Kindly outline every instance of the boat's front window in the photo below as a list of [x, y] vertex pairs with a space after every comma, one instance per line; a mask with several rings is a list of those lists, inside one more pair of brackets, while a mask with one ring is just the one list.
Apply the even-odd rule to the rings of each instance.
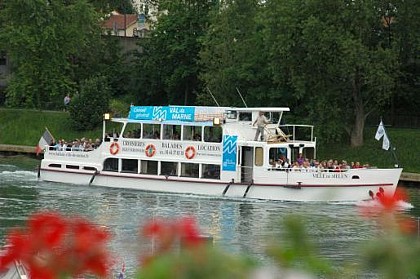
[[163, 125], [163, 139], [178, 140], [180, 140], [181, 132], [181, 126], [179, 125]]
[[123, 137], [126, 138], [140, 138], [141, 134], [141, 124], [139, 123], [127, 123], [127, 124], [124, 131]]
[[281, 112], [270, 112], [269, 119], [270, 122], [274, 124], [277, 124], [279, 121], [281, 116]]
[[226, 118], [229, 119], [237, 119], [237, 111], [228, 111], [226, 114]]
[[201, 141], [202, 137], [202, 127], [198, 126], [184, 126], [183, 129], [183, 140], [196, 141]]
[[252, 121], [252, 113], [250, 112], [240, 112], [239, 115], [239, 121]]
[[215, 142], [219, 143], [222, 141], [222, 137], [223, 131], [221, 127], [214, 127], [206, 126], [204, 129], [204, 141], [207, 142]]
[[160, 139], [160, 124], [144, 124], [143, 127], [143, 133], [142, 137], [148, 139]]

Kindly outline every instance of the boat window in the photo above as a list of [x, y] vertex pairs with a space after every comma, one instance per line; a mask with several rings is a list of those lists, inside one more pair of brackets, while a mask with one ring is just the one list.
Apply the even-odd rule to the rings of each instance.
[[144, 174], [150, 174], [157, 175], [158, 171], [158, 162], [156, 161], [150, 161], [142, 160], [141, 163], [141, 173]]
[[219, 144], [222, 140], [222, 136], [223, 130], [222, 132], [222, 127], [214, 127], [206, 126], [204, 129], [204, 141], [207, 142], [219, 142]]
[[163, 139], [178, 140], [180, 140], [181, 130], [181, 126], [179, 125], [163, 125]]
[[184, 126], [183, 129], [183, 140], [196, 141], [201, 141], [202, 135], [202, 127], [198, 126]]
[[135, 173], [139, 172], [138, 171], [138, 160], [132, 159], [122, 159], [122, 172]]
[[104, 170], [107, 171], [113, 171], [117, 172], [118, 170], [118, 159], [116, 158], [109, 158], [104, 161]]
[[145, 124], [143, 125], [142, 138], [151, 139], [160, 139], [160, 129], [161, 125], [159, 124]]
[[181, 163], [181, 176], [186, 177], [193, 177], [198, 178], [199, 176], [199, 164], [189, 163]]
[[163, 175], [176, 176], [178, 175], [178, 162], [161, 162], [161, 173], [159, 174]]
[[220, 179], [220, 165], [208, 164], [202, 164], [202, 176], [203, 178], [214, 179]]
[[220, 179], [220, 165], [204, 164], [202, 166], [201, 172], [202, 170], [201, 177], [203, 178], [216, 179]]
[[96, 171], [98, 170], [94, 167], [84, 166], [86, 167], [83, 167], [84, 170], [95, 171]]
[[255, 166], [262, 166], [263, 164], [263, 158], [264, 160], [263, 152], [263, 148], [261, 147], [256, 147], [255, 150]]
[[280, 118], [281, 114], [280, 112], [270, 112], [269, 116], [268, 116], [269, 118], [268, 119], [271, 123], [276, 124], [278, 123]]
[[79, 166], [75, 165], [66, 165], [66, 168], [69, 169], [79, 169]]
[[306, 147], [304, 148], [303, 149], [303, 157], [306, 158], [310, 159], [314, 159], [314, 155], [315, 151], [313, 147]]
[[239, 120], [242, 121], [252, 121], [252, 113], [250, 112], [240, 112], [239, 115]]
[[139, 123], [127, 123], [127, 124], [124, 131], [123, 137], [126, 138], [140, 138], [141, 134], [141, 124]]
[[49, 164], [49, 167], [57, 168], [61, 168], [61, 164]]
[[270, 148], [269, 151], [269, 160], [270, 164], [274, 163], [274, 162], [278, 161], [279, 158], [283, 158], [283, 160], [287, 159], [287, 148], [283, 147], [276, 147], [274, 148]]
[[229, 119], [237, 119], [237, 111], [228, 111], [226, 115], [226, 118]]

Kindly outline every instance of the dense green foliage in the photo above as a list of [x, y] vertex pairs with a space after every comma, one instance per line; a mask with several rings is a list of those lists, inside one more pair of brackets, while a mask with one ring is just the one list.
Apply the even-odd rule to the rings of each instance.
[[5, 8], [0, 11], [0, 15], [4, 23], [0, 36], [1, 48], [6, 50], [14, 66], [14, 70], [7, 90], [8, 94], [7, 103], [12, 106], [17, 107], [39, 108], [51, 106], [50, 103], [56, 104], [61, 103], [65, 94], [75, 90], [77, 82], [73, 77], [71, 58], [75, 60], [78, 54], [90, 46], [97, 44], [99, 38], [97, 35], [100, 30], [98, 22], [99, 16], [90, 4], [82, 0], [66, 5], [61, 1], [40, 1], [36, 0], [26, 1], [16, 0], [18, 1], [5, 1]]
[[110, 94], [110, 90], [106, 78], [102, 76], [94, 77], [85, 81], [81, 85], [81, 92], [75, 95], [69, 106], [70, 117], [72, 126], [78, 130], [91, 130], [98, 126], [98, 124], [102, 123], [103, 115], [108, 111]]
[[200, 38], [204, 35], [208, 20], [209, 11], [213, 8], [215, 1], [205, 1], [195, 0], [191, 1], [175, 0], [161, 0], [159, 8], [168, 13], [162, 13], [158, 20], [156, 27], [152, 32], [151, 37], [141, 42], [142, 51], [138, 53], [137, 59], [134, 64], [135, 69], [133, 72], [133, 99], [138, 103], [167, 104], [186, 104], [190, 105], [194, 104], [197, 93], [202, 87], [199, 77], [198, 54], [201, 47]]
[[154, 4], [158, 3], [160, 12], [148, 38], [141, 39], [134, 60], [127, 59], [116, 39], [102, 37], [99, 22], [111, 10], [127, 11], [133, 8], [127, 1], [74, 0], [57, 2], [33, 0], [2, 0], [0, 11], [0, 49], [7, 50], [13, 65], [13, 72], [8, 89], [7, 104], [13, 107], [39, 108], [59, 108], [66, 93], [76, 94], [85, 80], [98, 75], [104, 76], [111, 89], [113, 99], [118, 99], [125, 103], [149, 105], [187, 104], [215, 105], [211, 92], [222, 106], [242, 106], [241, 93], [248, 106], [289, 106], [293, 114], [292, 122], [304, 122], [316, 125], [319, 142], [345, 142], [355, 147], [363, 145], [366, 119], [373, 115], [376, 122], [382, 114], [389, 124], [394, 124], [395, 114], [418, 115], [420, 84], [420, 7], [415, 0], [397, 0], [384, 2], [380, 0], [357, 1], [313, 0], [308, 1], [214, 0], [210, 1], [154, 0]]

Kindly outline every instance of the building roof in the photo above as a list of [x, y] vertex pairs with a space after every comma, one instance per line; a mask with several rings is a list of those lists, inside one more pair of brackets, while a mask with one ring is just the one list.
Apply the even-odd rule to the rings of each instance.
[[[125, 14], [127, 15], [121, 14], [111, 14], [110, 18], [104, 21], [103, 26], [104, 28], [109, 29], [125, 30], [126, 29], [137, 22], [137, 15], [135, 14]], [[124, 25], [125, 22], [125, 27]]]

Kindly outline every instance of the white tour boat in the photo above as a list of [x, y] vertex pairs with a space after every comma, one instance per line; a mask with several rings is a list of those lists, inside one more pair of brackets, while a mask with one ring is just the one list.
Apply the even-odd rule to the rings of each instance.
[[[376, 193], [381, 186], [387, 194], [394, 194], [402, 169], [398, 168], [381, 169], [373, 168], [334, 169], [277, 167], [273, 164], [280, 158], [288, 163], [298, 160], [298, 155], [310, 159], [316, 159], [316, 139], [313, 134], [313, 125], [282, 125], [282, 114], [289, 111], [287, 107], [245, 108], [187, 106], [132, 106], [128, 118], [116, 118], [110, 119], [122, 127], [119, 133], [105, 134], [107, 115], [104, 119], [104, 130], [101, 144], [95, 149], [87, 151], [46, 146], [39, 171], [40, 179], [47, 181], [143, 190], [161, 192], [289, 201], [358, 201], [371, 199], [370, 193]], [[258, 128], [253, 125], [261, 111], [269, 122], [265, 127], [264, 139], [254, 140]]]

